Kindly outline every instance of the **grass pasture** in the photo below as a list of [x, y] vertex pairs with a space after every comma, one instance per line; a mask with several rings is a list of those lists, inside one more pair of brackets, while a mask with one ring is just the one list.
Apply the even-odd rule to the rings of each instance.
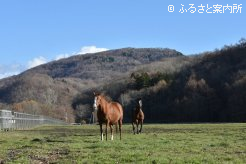
[[131, 125], [123, 125], [122, 141], [119, 140], [119, 135], [114, 135], [114, 141], [100, 141], [99, 126], [95, 125], [71, 126], [46, 126], [24, 131], [18, 131], [0, 132], [0, 163], [32, 163], [36, 164], [43, 163], [100, 163], [152, 163], [246, 163], [246, 124], [149, 124], [143, 126], [143, 133], [139, 135], [133, 135], [131, 130]]

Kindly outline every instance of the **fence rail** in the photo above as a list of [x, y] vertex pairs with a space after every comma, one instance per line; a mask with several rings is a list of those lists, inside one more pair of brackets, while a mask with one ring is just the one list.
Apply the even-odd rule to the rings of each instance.
[[0, 131], [3, 130], [5, 131], [8, 130], [27, 129], [42, 125], [46, 124], [49, 125], [66, 125], [67, 123], [61, 120], [50, 118], [44, 116], [27, 114], [25, 113], [14, 112], [7, 110], [0, 110]]

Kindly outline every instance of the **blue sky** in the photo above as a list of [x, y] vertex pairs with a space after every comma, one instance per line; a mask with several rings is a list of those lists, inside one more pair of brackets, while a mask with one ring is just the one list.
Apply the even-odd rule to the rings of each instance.
[[[38, 1], [30, 0], [2, 0], [0, 3], [0, 78], [15, 74], [37, 65], [61, 58], [82, 53], [92, 52], [127, 47], [158, 47], [175, 49], [187, 55], [213, 50], [227, 45], [236, 43], [241, 38], [246, 36], [246, 3], [242, 0], [189, 0], [185, 1], [177, 0], [118, 0], [55, 0], [42, 0]], [[206, 13], [207, 8], [212, 7], [207, 12], [214, 11], [213, 5], [222, 5], [221, 9], [228, 4], [228, 6], [241, 7], [241, 13], [235, 9], [233, 13], [226, 9], [224, 13]], [[174, 5], [174, 12], [168, 12], [168, 5]], [[205, 6], [203, 13], [197, 13], [202, 11], [200, 5]], [[181, 13], [182, 6], [188, 12]], [[193, 14], [194, 9], [188, 4], [193, 4], [196, 10]]]

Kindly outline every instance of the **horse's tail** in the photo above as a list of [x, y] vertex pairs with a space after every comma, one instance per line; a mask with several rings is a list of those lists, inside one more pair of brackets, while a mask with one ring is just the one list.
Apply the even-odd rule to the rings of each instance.
[[135, 121], [134, 120], [135, 112], [135, 108], [132, 108], [131, 111], [131, 122]]

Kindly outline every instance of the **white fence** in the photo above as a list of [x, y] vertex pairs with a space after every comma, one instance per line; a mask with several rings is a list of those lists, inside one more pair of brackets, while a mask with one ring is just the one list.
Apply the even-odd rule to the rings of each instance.
[[26, 129], [32, 128], [38, 126], [46, 124], [49, 125], [66, 125], [67, 123], [61, 120], [54, 119], [38, 115], [33, 115], [24, 113], [14, 112], [7, 110], [0, 110], [0, 131], [2, 130], [6, 131], [7, 130]]

